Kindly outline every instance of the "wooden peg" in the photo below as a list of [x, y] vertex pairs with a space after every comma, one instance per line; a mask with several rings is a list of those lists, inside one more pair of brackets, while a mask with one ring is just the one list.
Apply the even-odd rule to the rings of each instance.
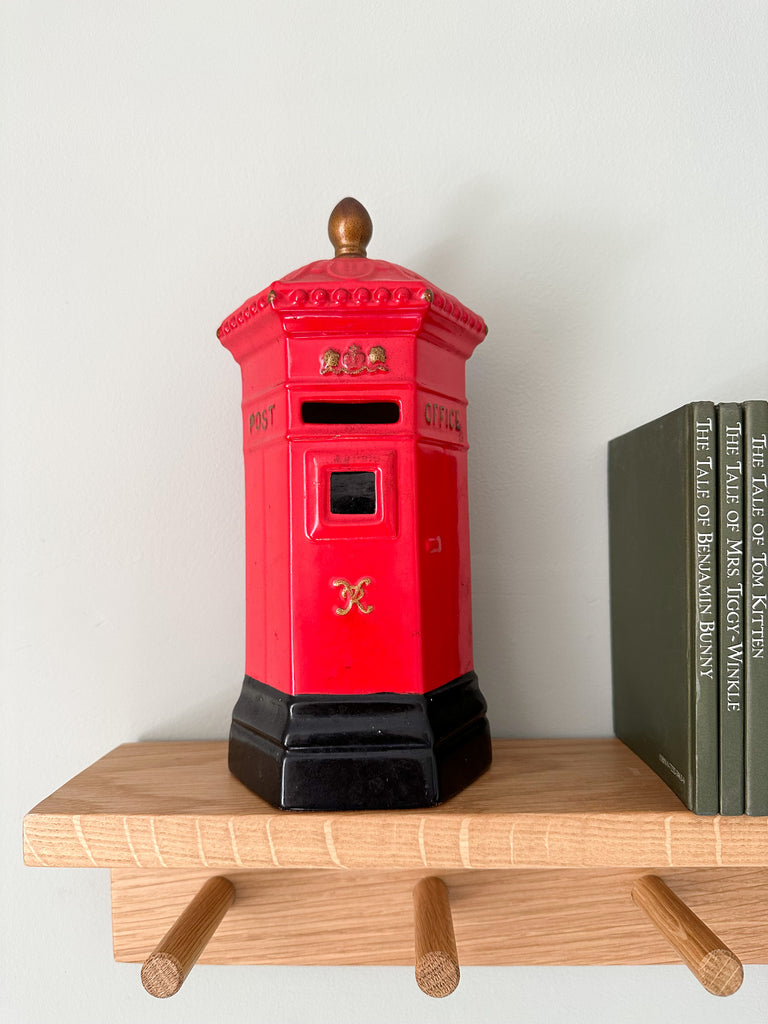
[[670, 943], [707, 991], [718, 996], [731, 995], [740, 988], [743, 978], [743, 968], [739, 959], [658, 876], [647, 875], [637, 879], [632, 892], [633, 899]]
[[413, 891], [415, 922], [415, 973], [417, 984], [428, 996], [443, 997], [453, 992], [459, 983], [460, 971], [447, 887], [441, 879], [436, 877], [429, 877], [419, 880]]
[[169, 997], [178, 991], [234, 900], [235, 888], [230, 880], [221, 876], [209, 878], [141, 967], [141, 977], [144, 988], [152, 995], [159, 998]]

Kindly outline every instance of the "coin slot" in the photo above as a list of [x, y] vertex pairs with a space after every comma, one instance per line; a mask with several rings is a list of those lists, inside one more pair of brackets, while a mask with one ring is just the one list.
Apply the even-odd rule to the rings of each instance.
[[393, 401], [357, 402], [318, 401], [305, 401], [301, 406], [303, 422], [307, 424], [334, 424], [345, 425], [368, 424], [390, 424], [400, 422], [400, 408], [398, 403]]

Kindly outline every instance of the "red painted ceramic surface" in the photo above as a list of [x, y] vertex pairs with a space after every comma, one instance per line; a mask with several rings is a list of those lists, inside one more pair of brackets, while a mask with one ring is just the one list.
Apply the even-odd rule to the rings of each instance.
[[[246, 491], [246, 674], [286, 693], [362, 694], [385, 691], [423, 693], [456, 679], [473, 668], [467, 494], [467, 423], [464, 364], [487, 330], [481, 318], [413, 273], [388, 263], [358, 257], [317, 261], [279, 281], [244, 304], [221, 325], [218, 335], [242, 368]], [[337, 511], [343, 497], [351, 488], [354, 511]], [[340, 416], [348, 420], [383, 419], [387, 422], [326, 422]]]

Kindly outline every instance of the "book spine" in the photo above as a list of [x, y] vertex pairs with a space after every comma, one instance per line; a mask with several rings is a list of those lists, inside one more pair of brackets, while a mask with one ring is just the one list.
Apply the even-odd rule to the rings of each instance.
[[753, 815], [768, 815], [768, 664], [765, 648], [765, 627], [768, 616], [768, 545], [766, 538], [768, 483], [768, 401], [744, 402], [745, 466], [745, 795], [746, 813]]
[[717, 469], [717, 500], [719, 627], [720, 811], [724, 815], [738, 815], [744, 813], [744, 563], [743, 555], [744, 503], [744, 455], [742, 411], [738, 403], [719, 404], [717, 411], [718, 448]]
[[693, 630], [693, 676], [690, 686], [690, 720], [693, 769], [690, 790], [690, 808], [697, 814], [717, 814], [719, 810], [718, 674], [717, 595], [716, 415], [714, 403], [701, 402], [691, 404], [691, 439], [692, 485], [690, 489], [692, 533], [692, 614], [690, 624]]

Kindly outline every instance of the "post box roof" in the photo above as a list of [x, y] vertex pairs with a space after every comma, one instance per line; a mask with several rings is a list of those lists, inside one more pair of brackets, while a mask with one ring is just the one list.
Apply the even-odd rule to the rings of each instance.
[[399, 310], [412, 315], [415, 309], [430, 309], [432, 314], [474, 337], [472, 348], [488, 333], [484, 320], [451, 295], [437, 288], [419, 274], [388, 261], [366, 258], [366, 248], [373, 231], [367, 212], [356, 200], [348, 198], [338, 203], [329, 220], [329, 235], [335, 247], [335, 257], [315, 261], [288, 274], [248, 300], [224, 320], [216, 334], [224, 344], [227, 337], [268, 307], [285, 316], [305, 315], [311, 320], [313, 314], [346, 313], [354, 320], [356, 312], [374, 314], [379, 310], [391, 314]]

